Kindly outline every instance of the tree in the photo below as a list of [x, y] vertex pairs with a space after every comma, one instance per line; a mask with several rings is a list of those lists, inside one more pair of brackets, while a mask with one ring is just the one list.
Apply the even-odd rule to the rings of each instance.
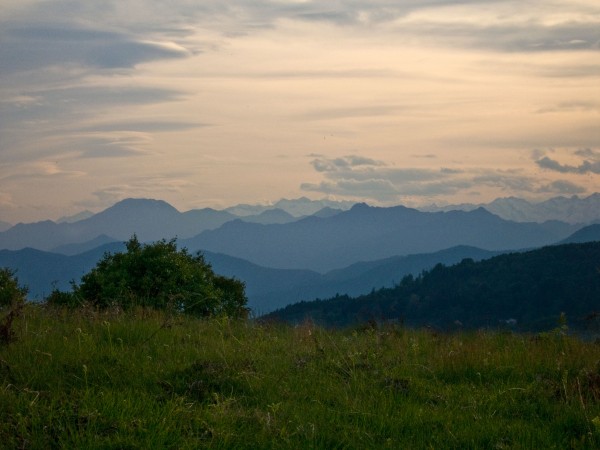
[[223, 314], [233, 317], [243, 316], [246, 312], [245, 286], [241, 281], [216, 275], [201, 254], [192, 255], [185, 249], [177, 250], [176, 240], [167, 241], [163, 240], [150, 244], [141, 244], [135, 235], [126, 243], [126, 252], [113, 254], [107, 253], [90, 272], [82, 277], [80, 285], [75, 285], [73, 295], [101, 308], [117, 305], [125, 309], [135, 306], [142, 306], [160, 309], [172, 307], [182, 312], [204, 317]]
[[0, 268], [0, 310], [6, 309], [8, 312], [0, 317], [0, 344], [7, 344], [15, 339], [15, 332], [13, 328], [13, 323], [17, 318], [21, 317], [25, 302], [28, 289], [24, 287], [20, 287], [13, 271], [8, 268]]
[[18, 303], [22, 303], [25, 301], [28, 289], [24, 287], [20, 287], [13, 271], [8, 268], [0, 268], [0, 309], [14, 305]]

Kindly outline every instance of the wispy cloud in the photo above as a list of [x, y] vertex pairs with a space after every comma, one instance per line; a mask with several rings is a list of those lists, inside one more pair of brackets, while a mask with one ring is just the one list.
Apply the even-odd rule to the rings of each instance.
[[[600, 67], [600, 6], [597, 1], [555, 2], [492, 0], [332, 0], [231, 0], [107, 0], [100, 2], [73, 0], [3, 0], [0, 5], [0, 168], [12, 181], [1, 191], [14, 205], [22, 205], [19, 214], [0, 208], [0, 217], [11, 221], [48, 216], [48, 211], [60, 204], [75, 208], [87, 202], [102, 207], [127, 195], [154, 195], [183, 205], [216, 199], [222, 204], [268, 200], [307, 193], [386, 202], [441, 198], [461, 201], [464, 196], [576, 193], [595, 188], [600, 170], [597, 153]], [[562, 148], [564, 153], [541, 150], [532, 160], [531, 149]], [[307, 148], [316, 153], [305, 166]]]
[[346, 157], [332, 158], [321, 157], [313, 159], [311, 163], [315, 170], [324, 175], [325, 180], [319, 183], [304, 183], [300, 186], [302, 190], [350, 197], [368, 199], [380, 202], [388, 202], [399, 201], [405, 196], [427, 196], [453, 193], [469, 187], [469, 183], [451, 176], [458, 172], [442, 169], [438, 170], [415, 168], [394, 168], [383, 162], [355, 155], [344, 156]]
[[558, 161], [547, 156], [545, 156], [535, 161], [537, 165], [541, 168], [565, 174], [571, 173], [574, 174], [585, 174], [589, 173], [596, 174], [600, 174], [600, 152], [589, 149], [585, 149], [574, 152], [578, 156], [582, 156], [587, 158], [577, 165], [562, 164]]
[[395, 168], [380, 161], [364, 164], [347, 164], [346, 161], [358, 156], [329, 159], [322, 157], [314, 159], [311, 163], [315, 170], [323, 175], [325, 179], [318, 183], [302, 183], [301, 190], [358, 199], [366, 199], [381, 203], [400, 202], [409, 197], [441, 198], [458, 194], [464, 194], [484, 188], [490, 188], [501, 194], [508, 195], [518, 194], [528, 196], [540, 194], [577, 194], [586, 192], [585, 188], [569, 180], [548, 180], [533, 176], [519, 170], [495, 170], [483, 168], [458, 169], [448, 168], [433, 169], [413, 168]]
[[27, 24], [5, 27], [0, 33], [3, 44], [0, 48], [0, 58], [3, 62], [3, 70], [8, 72], [34, 70], [50, 66], [78, 65], [84, 67], [104, 69], [131, 68], [138, 64], [154, 60], [173, 58], [182, 58], [189, 56], [189, 52], [183, 47], [172, 42], [158, 42], [146, 41], [124, 33], [112, 32], [91, 28], [83, 28], [75, 24], [64, 22], [51, 26], [39, 25], [35, 26]]

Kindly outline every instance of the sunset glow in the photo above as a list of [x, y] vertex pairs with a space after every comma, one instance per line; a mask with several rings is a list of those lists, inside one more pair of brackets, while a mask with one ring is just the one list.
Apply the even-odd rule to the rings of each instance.
[[588, 195], [600, 189], [600, 4], [596, 1], [363, 1], [135, 1], [104, 2], [4, 0], [0, 8], [0, 220], [13, 223], [53, 218], [87, 209], [98, 211], [126, 197], [161, 198], [181, 210], [210, 206], [220, 208], [240, 203], [266, 203], [301, 196], [416, 206], [437, 203], [483, 202], [510, 195], [539, 201], [556, 195]]

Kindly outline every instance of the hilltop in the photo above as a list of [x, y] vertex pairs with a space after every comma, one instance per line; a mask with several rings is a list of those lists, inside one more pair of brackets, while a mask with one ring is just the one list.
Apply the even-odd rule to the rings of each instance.
[[432, 326], [438, 329], [445, 329], [490, 327], [513, 328], [519, 330], [549, 330], [557, 324], [562, 312], [579, 331], [598, 331], [598, 313], [600, 309], [600, 241], [591, 243], [550, 246], [528, 252], [504, 254], [478, 262], [468, 259], [449, 267], [440, 264], [416, 277], [406, 276], [396, 287], [380, 289], [359, 297], [339, 296], [326, 300], [297, 303], [267, 315], [265, 319], [272, 319], [298, 323], [308, 319], [325, 326], [346, 326], [371, 320], [400, 322], [412, 326]]

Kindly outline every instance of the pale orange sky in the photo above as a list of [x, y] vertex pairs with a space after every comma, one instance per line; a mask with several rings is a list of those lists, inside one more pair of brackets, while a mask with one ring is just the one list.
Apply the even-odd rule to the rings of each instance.
[[99, 211], [126, 197], [160, 198], [183, 210], [208, 206], [220, 208], [240, 203], [262, 203], [303, 196], [415, 206], [439, 203], [484, 202], [511, 195], [536, 201], [559, 195], [585, 195], [600, 190], [600, 4], [596, 1], [331, 1], [132, 1], [82, 2], [74, 0], [26, 1], [4, 0], [0, 8], [0, 220], [11, 222], [53, 219], [85, 209]]

